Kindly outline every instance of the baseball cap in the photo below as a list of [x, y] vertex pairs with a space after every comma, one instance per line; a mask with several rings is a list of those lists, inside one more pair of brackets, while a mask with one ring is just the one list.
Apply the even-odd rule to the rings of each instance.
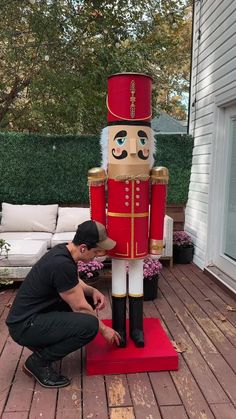
[[99, 247], [104, 250], [110, 250], [116, 246], [116, 242], [107, 236], [106, 229], [104, 225], [96, 221], [89, 220], [79, 224], [76, 233], [73, 239], [73, 243], [77, 245], [82, 243], [92, 245], [95, 247]]

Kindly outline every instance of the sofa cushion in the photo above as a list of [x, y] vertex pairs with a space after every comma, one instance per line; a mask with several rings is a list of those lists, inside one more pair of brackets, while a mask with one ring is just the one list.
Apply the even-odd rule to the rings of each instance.
[[0, 233], [0, 239], [2, 239], [8, 242], [11, 240], [37, 240], [44, 241], [47, 243], [47, 247], [50, 248], [51, 244], [52, 233], [40, 232], [2, 232], [4, 233]]
[[7, 242], [10, 244], [10, 249], [7, 258], [2, 258], [0, 261], [0, 266], [6, 267], [9, 266], [32, 266], [45, 254], [47, 250], [47, 246], [45, 241], [33, 240], [11, 240]]
[[20, 231], [25, 232], [36, 231], [53, 232], [55, 229], [58, 208], [58, 204], [48, 205], [15, 205], [6, 203], [2, 203], [2, 213], [1, 226], [0, 231]]
[[51, 247], [53, 247], [58, 244], [70, 242], [74, 238], [75, 232], [75, 231], [73, 232], [67, 232], [57, 233], [53, 234], [51, 241]]
[[58, 218], [56, 230], [56, 233], [69, 232], [74, 232], [76, 231], [79, 224], [90, 219], [90, 209], [88, 208], [78, 208], [72, 207], [74, 208], [66, 207], [59, 207], [58, 214]]

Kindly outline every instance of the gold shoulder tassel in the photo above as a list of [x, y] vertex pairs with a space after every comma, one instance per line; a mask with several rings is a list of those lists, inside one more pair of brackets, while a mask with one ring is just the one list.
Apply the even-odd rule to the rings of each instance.
[[167, 168], [165, 167], [153, 167], [151, 170], [151, 183], [154, 184], [168, 184], [169, 178], [169, 172]]
[[105, 183], [107, 179], [106, 171], [102, 168], [98, 167], [97, 167], [90, 169], [88, 172], [88, 185], [91, 186], [99, 186], [105, 184]]

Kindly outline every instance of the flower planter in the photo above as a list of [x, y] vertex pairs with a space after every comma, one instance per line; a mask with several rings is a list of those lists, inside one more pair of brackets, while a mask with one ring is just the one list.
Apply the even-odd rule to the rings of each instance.
[[79, 277], [88, 285], [92, 285], [98, 282], [99, 278], [99, 272], [97, 271], [93, 271], [93, 276], [89, 276], [85, 273], [83, 272], [79, 272]]
[[174, 245], [173, 248], [173, 259], [174, 263], [178, 264], [187, 264], [192, 262], [193, 258], [194, 250], [194, 246], [192, 245], [186, 246], [182, 246]]
[[157, 298], [158, 284], [158, 280], [159, 276], [157, 275], [152, 275], [154, 276], [144, 278], [144, 301], [149, 301], [154, 299]]
[[99, 275], [104, 266], [104, 264], [98, 260], [94, 259], [93, 261], [87, 262], [79, 261], [77, 265], [78, 267], [78, 273], [80, 278], [88, 285], [92, 285], [99, 281]]

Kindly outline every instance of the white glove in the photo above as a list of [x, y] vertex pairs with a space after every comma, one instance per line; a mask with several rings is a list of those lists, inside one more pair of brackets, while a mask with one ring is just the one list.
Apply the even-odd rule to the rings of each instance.
[[107, 259], [107, 255], [103, 255], [105, 256], [97, 256], [95, 259], [99, 262], [103, 262]]
[[148, 254], [148, 258], [149, 256], [150, 258], [156, 260], [154, 259], [159, 259], [163, 256], [162, 255]]

